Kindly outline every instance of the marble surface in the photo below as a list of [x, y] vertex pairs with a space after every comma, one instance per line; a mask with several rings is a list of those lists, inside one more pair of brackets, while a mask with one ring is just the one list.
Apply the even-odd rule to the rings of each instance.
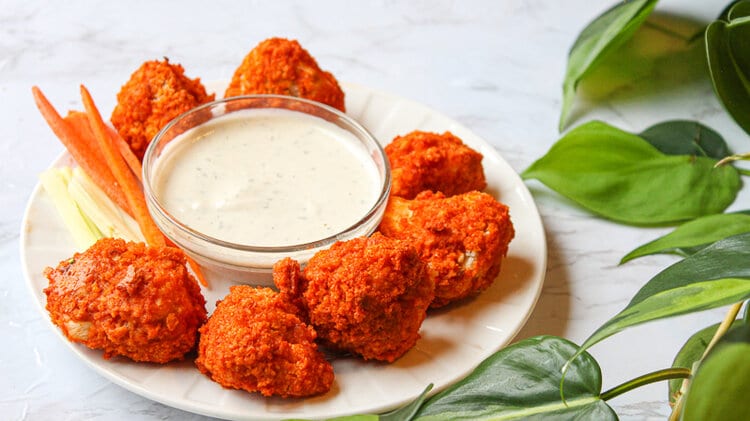
[[[103, 110], [112, 109], [118, 89], [144, 60], [166, 57], [185, 66], [187, 73], [207, 81], [227, 79], [251, 46], [272, 35], [296, 38], [338, 79], [388, 91], [426, 104], [463, 123], [492, 144], [519, 173], [558, 139], [557, 123], [567, 51], [584, 25], [615, 1], [586, 0], [417, 1], [319, 2], [147, 2], [47, 2], [6, 0], [0, 1], [0, 266], [4, 275], [0, 279], [0, 418], [12, 420], [108, 420], [205, 419], [152, 401], [113, 385], [81, 362], [62, 344], [32, 300], [19, 264], [19, 233], [24, 209], [38, 175], [63, 150], [33, 106], [30, 87], [38, 84], [60, 109], [79, 108], [78, 84], [87, 84]], [[545, 223], [549, 252], [544, 289], [536, 307], [518, 339], [540, 334], [559, 335], [580, 343], [599, 326], [624, 307], [641, 285], [676, 259], [665, 256], [646, 257], [618, 267], [621, 255], [667, 231], [618, 225], [593, 216], [536, 183], [529, 183]], [[584, 86], [586, 97], [576, 103], [573, 125], [596, 118], [635, 132], [656, 122], [676, 118], [697, 119], [722, 133], [734, 151], [748, 151], [748, 140], [715, 99], [703, 68], [683, 66], [702, 52], [655, 28], [664, 21], [686, 34], [721, 11], [724, 1], [668, 0], [660, 2], [652, 23], [636, 35], [637, 43], [611, 61]], [[633, 327], [591, 348], [602, 368], [605, 389], [647, 372], [669, 366], [678, 349], [692, 333], [721, 319], [724, 309]], [[668, 414], [666, 384], [660, 383], [629, 392], [609, 402], [623, 420], [664, 419]], [[744, 190], [730, 209], [748, 208], [750, 195]]]

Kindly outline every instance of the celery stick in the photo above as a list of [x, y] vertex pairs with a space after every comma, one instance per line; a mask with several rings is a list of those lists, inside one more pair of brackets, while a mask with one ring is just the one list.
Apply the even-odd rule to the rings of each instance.
[[45, 191], [51, 198], [58, 212], [61, 216], [66, 226], [72, 235], [76, 246], [79, 251], [83, 251], [95, 243], [98, 239], [102, 238], [102, 234], [80, 210], [75, 201], [68, 195], [67, 182], [70, 178], [70, 174], [63, 170], [55, 168], [50, 168], [40, 174], [40, 180]]
[[106, 237], [120, 238], [130, 241], [141, 242], [145, 241], [136, 222], [125, 212], [112, 202], [100, 188], [94, 184], [80, 167], [75, 167], [72, 173], [72, 178], [68, 186], [68, 192], [82, 210]]

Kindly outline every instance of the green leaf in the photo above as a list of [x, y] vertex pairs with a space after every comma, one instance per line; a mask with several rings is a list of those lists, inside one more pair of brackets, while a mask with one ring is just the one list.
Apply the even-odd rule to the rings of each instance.
[[[672, 367], [676, 367], [692, 369], [694, 363], [700, 360], [707, 347], [721, 323], [716, 323], [697, 332], [691, 336], [678, 352], [673, 362]], [[673, 379], [669, 381], [669, 402], [673, 404], [678, 400], [684, 379]]]
[[673, 120], [656, 124], [643, 131], [640, 136], [666, 155], [688, 155], [705, 156], [719, 160], [732, 154], [722, 136], [710, 128], [696, 121], [682, 120]]
[[655, 320], [709, 309], [731, 304], [750, 298], [750, 233], [744, 233], [721, 240], [695, 254], [663, 270], [642, 287], [625, 308], [593, 333], [582, 345], [579, 353], [604, 339], [629, 327]]
[[731, 6], [728, 10], [727, 16], [725, 20], [729, 22], [745, 17], [750, 16], [750, 1], [746, 0], [741, 0], [739, 1], [734, 1]]
[[741, 185], [739, 174], [731, 165], [714, 168], [716, 161], [705, 157], [683, 156], [667, 156], [638, 136], [597, 121], [591, 121], [575, 128], [554, 144], [547, 154], [535, 162], [521, 174], [524, 179], [536, 179], [589, 210], [609, 219], [635, 225], [667, 224], [711, 214], [720, 213], [733, 202]]
[[417, 398], [407, 405], [390, 412], [380, 415], [380, 421], [407, 421], [412, 419], [420, 408], [426, 399], [428, 392], [432, 389], [433, 385], [431, 383]]
[[620, 264], [642, 256], [663, 253], [670, 253], [685, 256], [694, 254], [710, 244], [727, 237], [746, 232], [750, 232], [750, 211], [742, 211], [744, 212], [711, 215], [695, 219], [681, 225], [670, 233], [635, 249], [623, 257]]
[[750, 412], [750, 399], [746, 399], [750, 385], [750, 327], [743, 325], [735, 328], [727, 334], [727, 340], [722, 340], [699, 367], [692, 380], [687, 393], [682, 421], [705, 420], [745, 420]]
[[645, 20], [656, 5], [657, 0], [626, 0], [619, 3], [596, 18], [580, 33], [569, 53], [567, 68], [563, 84], [562, 110], [559, 125], [559, 131], [563, 130], [569, 116], [575, 95], [575, 91], [581, 79], [599, 63], [609, 53], [615, 50], [627, 41]]
[[[700, 360], [705, 352], [707, 347], [721, 323], [716, 323], [697, 332], [691, 336], [678, 352], [671, 367], [692, 369], [694, 363]], [[676, 402], [677, 397], [682, 386], [683, 379], [673, 379], [669, 381], [669, 401], [672, 403]], [[737, 326], [742, 322], [738, 320], [734, 322], [733, 326]]]
[[735, 320], [723, 337], [720, 340], [716, 347], [716, 348], [720, 348], [725, 345], [735, 343], [750, 343], [750, 326], [741, 319]]
[[739, 3], [746, 0], [735, 0], [731, 2], [722, 10], [717, 18], [717, 20], [722, 20], [727, 22], [730, 20], [729, 15], [730, 10], [738, 3]]
[[742, 128], [745, 132], [750, 133], [750, 41], [750, 0], [737, 2], [729, 11], [726, 18], [730, 21], [718, 20], [713, 22], [707, 27], [705, 39], [709, 71], [715, 92], [727, 111]]
[[617, 420], [616, 414], [599, 396], [601, 389], [601, 372], [597, 362], [586, 352], [571, 365], [566, 375], [564, 386], [566, 402], [562, 401], [560, 395], [561, 367], [579, 349], [576, 345], [564, 339], [551, 336], [538, 336], [523, 340], [498, 352], [483, 362], [467, 377], [451, 387], [429, 399], [417, 414], [417, 420], [481, 420], [485, 419], [506, 420], [526, 419], [573, 420]]

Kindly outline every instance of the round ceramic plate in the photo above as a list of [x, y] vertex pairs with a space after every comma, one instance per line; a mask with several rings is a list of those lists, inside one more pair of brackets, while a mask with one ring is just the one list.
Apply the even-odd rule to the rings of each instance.
[[[509, 206], [516, 233], [499, 276], [491, 287], [474, 299], [429, 314], [421, 329], [421, 338], [412, 350], [392, 364], [368, 362], [352, 357], [336, 357], [332, 361], [336, 378], [331, 391], [324, 395], [306, 399], [265, 398], [258, 394], [226, 389], [199, 373], [191, 360], [163, 365], [132, 362], [123, 358], [103, 359], [102, 353], [68, 341], [56, 326], [49, 324], [73, 352], [99, 373], [122, 387], [150, 399], [191, 412], [227, 419], [252, 420], [295, 418], [328, 418], [352, 414], [381, 413], [413, 400], [432, 382], [434, 393], [467, 375], [483, 360], [510, 342], [528, 318], [537, 300], [544, 279], [546, 262], [546, 244], [541, 220], [531, 195], [519, 177], [491, 145], [448, 117], [415, 102], [355, 85], [345, 85], [347, 113], [359, 121], [384, 145], [395, 136], [418, 129], [439, 132], [450, 131], [484, 155], [483, 163], [488, 184], [487, 192]], [[73, 240], [43, 189], [38, 185], [28, 203], [21, 234], [21, 259], [28, 285], [45, 318], [49, 319], [45, 308], [46, 298], [42, 290], [48, 285], [42, 270], [72, 256], [75, 251]], [[216, 282], [203, 291], [210, 310], [228, 291], [229, 282]], [[74, 165], [72, 159], [65, 154], [51, 165]]]

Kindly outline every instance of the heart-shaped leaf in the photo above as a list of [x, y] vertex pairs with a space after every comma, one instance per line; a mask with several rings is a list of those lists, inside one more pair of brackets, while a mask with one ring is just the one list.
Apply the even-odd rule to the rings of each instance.
[[670, 233], [635, 249], [622, 258], [620, 264], [636, 258], [648, 255], [663, 253], [670, 253], [685, 256], [694, 254], [714, 242], [727, 237], [746, 232], [750, 232], [750, 211], [742, 211], [743, 212], [711, 215], [695, 219], [681, 225]]
[[727, 111], [746, 132], [750, 134], [750, 41], [750, 0], [742, 0], [732, 6], [726, 15], [726, 20], [716, 20], [708, 26], [705, 36], [708, 66], [715, 92]]
[[706, 360], [701, 364], [691, 381], [687, 394], [682, 417], [682, 421], [707, 420], [746, 420], [750, 411], [750, 400], [746, 398], [750, 386], [750, 326], [743, 324], [732, 329], [710, 354]]
[[[697, 332], [690, 337], [678, 352], [671, 367], [692, 369], [694, 363], [700, 360], [705, 352], [707, 347], [721, 323], [716, 323]], [[673, 379], [669, 381], [669, 402], [675, 403], [683, 383], [683, 379]], [[741, 319], [734, 322], [733, 326], [737, 326], [742, 323]]]
[[640, 137], [598, 121], [592, 121], [577, 127], [569, 132], [553, 145], [546, 155], [535, 162], [521, 174], [524, 179], [536, 179], [591, 211], [612, 220], [638, 225], [667, 224], [721, 212], [733, 202], [741, 185], [738, 171], [732, 166], [714, 167], [716, 160], [704, 157], [665, 155]]
[[719, 160], [732, 154], [722, 136], [712, 129], [696, 121], [684, 120], [674, 120], [656, 124], [643, 131], [640, 136], [662, 152], [668, 155], [688, 155], [705, 156]]
[[599, 16], [583, 29], [569, 52], [568, 62], [563, 87], [562, 109], [559, 126], [561, 132], [564, 128], [573, 104], [576, 89], [581, 79], [599, 63], [609, 53], [613, 51], [626, 42], [646, 19], [656, 5], [657, 0], [634, 0], [620, 2], [616, 5]]
[[569, 358], [578, 351], [578, 346], [564, 339], [550, 336], [539, 336], [523, 340], [498, 352], [483, 362], [466, 378], [428, 400], [417, 414], [417, 420], [471, 420], [494, 419], [512, 420], [532, 418], [538, 420], [617, 420], [616, 414], [599, 396], [601, 392], [601, 373], [599, 365], [588, 353], [584, 353], [570, 365], [565, 378], [564, 389], [565, 403], [560, 396], [561, 368]]
[[744, 233], [720, 240], [697, 253], [663, 270], [642, 287], [625, 308], [593, 333], [583, 344], [580, 353], [596, 343], [629, 327], [655, 320], [705, 310], [739, 302], [750, 298], [750, 233]]

